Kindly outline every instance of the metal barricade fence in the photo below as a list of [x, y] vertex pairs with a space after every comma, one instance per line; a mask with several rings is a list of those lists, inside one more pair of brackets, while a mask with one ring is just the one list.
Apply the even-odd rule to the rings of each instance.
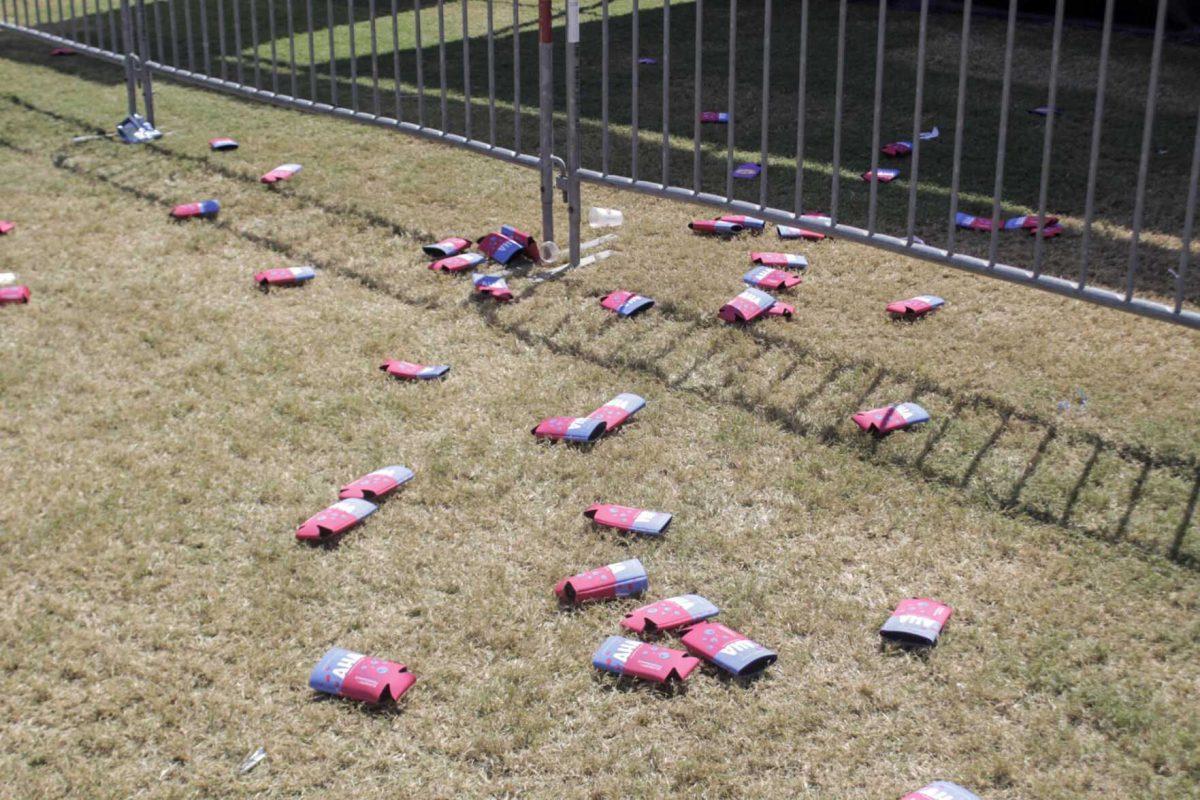
[[[152, 73], [270, 103], [391, 128], [540, 170], [543, 239], [553, 240], [555, 191], [567, 199], [570, 262], [579, 263], [581, 182], [601, 184], [832, 233], [841, 238], [1162, 320], [1200, 328], [1200, 278], [1190, 266], [1200, 164], [1200, 86], [1178, 90], [1178, 69], [1171, 69], [1170, 113], [1159, 112], [1167, 2], [1158, 0], [1137, 124], [1127, 103], [1112, 101], [1110, 87], [1131, 85], [1127, 69], [1111, 70], [1115, 0], [1106, 0], [1093, 59], [1081, 68], [1078, 46], [1070, 51], [1069, 81], [1063, 84], [1064, 0], [1056, 0], [1054, 17], [1038, 23], [1019, 18], [1014, 0], [1000, 19], [982, 15], [970, 0], [952, 17], [919, 0], [911, 10], [891, 9], [887, 0], [585, 0], [537, 0], [537, 14], [525, 0], [125, 0], [0, 0], [0, 27], [125, 66], [130, 109], [140, 83], [147, 116], [153, 119]], [[859, 169], [876, 174], [883, 136], [912, 139], [896, 185], [857, 180]], [[1018, 240], [1001, 229], [1004, 215], [1024, 210], [1038, 232], [1052, 216], [1061, 216], [1068, 234], [1052, 241], [1036, 235]], [[1160, 163], [1156, 124], [1188, 142]], [[954, 220], [960, 211], [977, 212], [986, 233], [960, 230]], [[565, 26], [565, 60], [555, 72], [555, 25]], [[734, 178], [739, 160], [761, 165], [755, 182]], [[947, 127], [941, 143], [922, 141], [923, 127], [939, 122]], [[1034, 102], [1051, 110], [1036, 120], [1009, 111]], [[702, 111], [726, 112], [724, 128], [701, 124]], [[522, 104], [536, 92], [538, 113]], [[563, 160], [554, 155], [556, 141], [565, 144]], [[1081, 69], [1091, 86], [1079, 91]], [[992, 42], [1003, 62], [992, 64]], [[1135, 138], [1112, 133], [1137, 128]]]

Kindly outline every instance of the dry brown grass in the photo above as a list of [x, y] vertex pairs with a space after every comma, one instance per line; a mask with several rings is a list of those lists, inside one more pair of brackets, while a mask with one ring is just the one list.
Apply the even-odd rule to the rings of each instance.
[[[393, 135], [164, 85], [160, 117], [175, 134], [153, 148], [65, 144], [81, 127], [48, 111], [105, 127], [121, 115], [117, 75], [80, 65], [89, 81], [30, 63], [41, 50], [4, 37], [0, 81], [21, 100], [0, 109], [3, 214], [21, 226], [0, 244], [0, 270], [17, 270], [34, 288], [33, 304], [1, 314], [0, 582], [3, 586], [0, 773], [11, 796], [174, 796], [895, 797], [934, 777], [958, 780], [991, 800], [1142, 794], [1191, 798], [1200, 779], [1196, 465], [1196, 334], [838, 242], [806, 247], [812, 273], [795, 294], [799, 316], [738, 331], [716, 323], [715, 308], [738, 291], [748, 249], [777, 240], [708, 241], [684, 232], [692, 209], [585, 188], [586, 201], [625, 210], [619, 257], [526, 292], [510, 307], [478, 306], [463, 281], [427, 272], [417, 246], [425, 238], [537, 221], [534, 174]], [[765, 679], [743, 687], [702, 673], [676, 694], [625, 685], [593, 672], [588, 657], [631, 602], [559, 612], [550, 589], [558, 577], [633, 555], [648, 565], [652, 596], [699, 590], [723, 608], [722, 619], [781, 653]], [[421, 678], [396, 714], [315, 699], [304, 683], [311, 665], [332, 643], [405, 661]], [[297, 547], [290, 533], [347, 479], [396, 461], [414, 467], [418, 478], [335, 550]], [[537, 445], [527, 431], [543, 415], [586, 411], [621, 389], [642, 393], [650, 404], [627, 429], [589, 450]], [[956, 606], [945, 644], [926, 659], [880, 653], [874, 631], [899, 596], [930, 593]], [[580, 511], [601, 497], [676, 513], [662, 541], [632, 540], [588, 527]], [[927, 430], [874, 443], [858, 436], [847, 417], [860, 406], [913, 396], [935, 414]], [[950, 308], [921, 325], [889, 324], [880, 312], [885, 301], [930, 290], [949, 298]], [[374, 367], [385, 355], [453, 365], [448, 381], [415, 386], [386, 381]], [[311, 287], [262, 295], [249, 282], [255, 269], [306, 262], [321, 268]], [[655, 296], [661, 305], [637, 321], [617, 321], [598, 309], [598, 296], [620, 286]], [[224, 204], [219, 224], [168, 224], [169, 204], [214, 196]], [[256, 184], [261, 171], [294, 159], [306, 170], [280, 192]], [[1085, 414], [1057, 415], [1054, 404], [1078, 386], [1091, 398]], [[248, 777], [234, 775], [242, 756], [262, 744], [271, 756]], [[218, 134], [238, 137], [241, 151], [209, 157], [203, 141]]]

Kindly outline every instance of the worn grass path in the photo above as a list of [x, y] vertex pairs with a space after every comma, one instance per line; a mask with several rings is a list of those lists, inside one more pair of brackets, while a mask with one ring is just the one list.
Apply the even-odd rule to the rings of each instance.
[[[391, 135], [163, 85], [161, 116], [176, 133], [152, 148], [65, 144], [70, 136], [120, 117], [118, 74], [80, 63], [77, 78], [41, 66], [39, 49], [2, 38], [0, 110], [1, 214], [20, 226], [0, 244], [0, 265], [33, 285], [34, 303], [0, 314], [0, 584], [3, 588], [0, 775], [17, 796], [614, 796], [895, 797], [931, 778], [953, 778], [988, 798], [1068, 798], [1137, 792], [1189, 798], [1199, 781], [1197, 585], [1195, 334], [835, 242], [804, 249], [814, 266], [795, 296], [800, 315], [740, 332], [715, 324], [715, 307], [736, 292], [753, 240], [721, 245], [681, 232], [691, 209], [587, 189], [586, 201], [625, 209], [619, 257], [540, 288], [514, 277], [521, 301], [500, 309], [470, 301], [467, 282], [428, 273], [416, 246], [427, 238], [537, 219], [533, 174]], [[653, 597], [700, 590], [722, 607], [725, 621], [781, 652], [767, 678], [745, 687], [698, 674], [684, 691], [668, 695], [593, 674], [588, 656], [632, 602], [563, 613], [553, 605], [552, 582], [588, 567], [637, 555], [649, 568]], [[405, 661], [421, 677], [408, 702], [394, 714], [314, 699], [304, 683], [312, 663], [332, 643]], [[347, 479], [396, 461], [415, 468], [418, 479], [334, 551], [297, 547], [290, 533]], [[535, 445], [527, 430], [544, 415], [587, 411], [621, 389], [642, 393], [650, 404], [627, 430], [587, 451]], [[933, 593], [958, 609], [944, 644], [926, 660], [880, 653], [874, 632], [898, 596]], [[632, 541], [587, 527], [579, 512], [602, 497], [677, 513], [663, 541]], [[914, 397], [936, 415], [926, 430], [873, 443], [856, 435], [847, 415], [871, 403]], [[886, 300], [936, 289], [952, 303], [923, 325], [890, 325], [879, 312]], [[374, 367], [386, 356], [452, 364], [447, 382], [415, 386], [387, 382]], [[253, 270], [305, 262], [320, 268], [310, 288], [262, 295], [248, 283]], [[596, 298], [617, 285], [656, 296], [659, 308], [627, 324], [601, 313]], [[170, 225], [169, 205], [213, 195], [223, 202], [219, 224]], [[259, 173], [295, 159], [306, 171], [278, 192], [257, 184]], [[1081, 386], [1091, 398], [1085, 413], [1058, 414], [1053, 403]], [[243, 149], [217, 159], [202, 144], [213, 134], [239, 137]], [[242, 756], [262, 744], [271, 757], [247, 778], [234, 776]]]

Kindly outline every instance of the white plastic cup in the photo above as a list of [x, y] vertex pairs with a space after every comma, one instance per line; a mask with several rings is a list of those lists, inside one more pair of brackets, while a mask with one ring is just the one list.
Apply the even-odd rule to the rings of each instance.
[[589, 225], [594, 228], [616, 227], [623, 224], [623, 215], [620, 210], [597, 207], [593, 207], [589, 209]]
[[543, 241], [540, 246], [540, 256], [542, 261], [546, 263], [553, 263], [559, 260], [560, 254], [560, 249], [556, 243], [552, 241]]

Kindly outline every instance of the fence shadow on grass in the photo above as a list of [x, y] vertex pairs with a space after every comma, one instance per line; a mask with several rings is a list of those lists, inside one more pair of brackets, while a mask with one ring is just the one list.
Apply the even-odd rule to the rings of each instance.
[[[472, 308], [490, 326], [524, 344], [616, 371], [638, 374], [675, 391], [765, 419], [791, 435], [809, 439], [891, 472], [899, 482], [916, 478], [963, 493], [964, 498], [997, 511], [1017, 514], [1109, 543], [1168, 558], [1192, 570], [1200, 570], [1200, 542], [1195, 532], [1200, 491], [1200, 465], [1192, 458], [1164, 455], [1075, 428], [1057, 418], [1023, 410], [987, 394], [968, 392], [866, 360], [821, 354], [764, 326], [736, 329], [688, 308], [660, 301], [652, 318], [612, 321], [621, 336], [585, 335], [573, 311], [539, 302], [538, 293], [551, 282], [529, 285], [514, 304], [464, 303], [441, 290], [426, 296], [366, 272], [341, 266], [332, 256], [311, 252], [303, 241], [284, 241], [219, 219], [206, 223], [253, 245], [353, 280], [412, 307], [453, 313]], [[934, 420], [921, 431], [878, 438], [863, 435], [848, 419], [859, 408], [900, 399], [913, 399], [930, 409]], [[291, 189], [269, 194], [279, 204], [302, 209], [318, 209], [333, 218], [422, 242], [437, 238], [431, 233], [404, 227], [377, 213]], [[52, 158], [55, 166], [84, 181], [105, 186], [159, 208], [165, 214], [172, 200], [147, 189], [129, 169], [114, 175], [78, 165], [62, 151]], [[178, 167], [189, 167], [234, 182], [257, 186], [257, 176], [154, 144], [144, 150]], [[88, 129], [88, 121], [41, 109], [27, 100], [9, 97], [12, 108], [65, 126]], [[754, 344], [750, 357], [732, 362], [726, 356], [743, 339]], [[43, 154], [0, 139], [0, 147], [36, 158]]]

